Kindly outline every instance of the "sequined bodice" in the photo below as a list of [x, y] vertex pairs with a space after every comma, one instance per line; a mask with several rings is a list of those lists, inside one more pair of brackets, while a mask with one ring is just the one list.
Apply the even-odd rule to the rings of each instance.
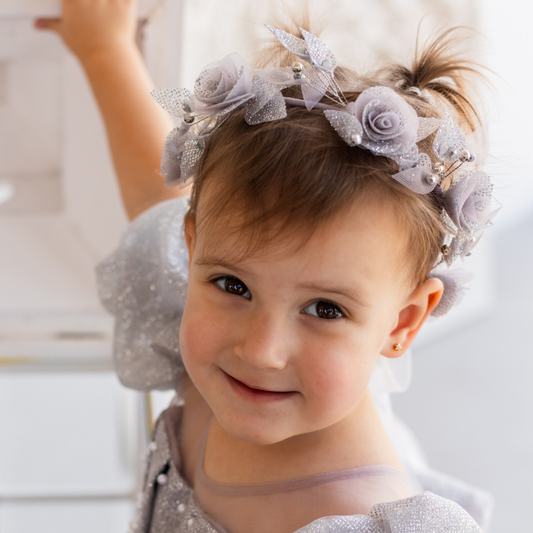
[[[152, 440], [147, 450], [147, 466], [143, 491], [138, 500], [138, 514], [131, 524], [131, 533], [233, 533], [215, 520], [200, 506], [197, 492], [190, 486], [181, 474], [181, 458], [175, 454], [178, 447], [177, 434], [169, 428], [180, 428], [181, 408], [175, 404], [162, 414], [157, 423]], [[465, 533], [480, 533], [480, 529], [466, 512], [454, 503], [427, 492], [423, 494], [387, 503], [378, 503], [367, 513], [320, 517], [298, 529], [294, 533], [329, 533], [349, 531], [353, 533], [386, 533], [392, 531], [384, 520], [394, 519], [403, 526], [396, 531], [419, 533], [430, 531], [449, 531], [440, 527], [453, 522], [458, 524], [451, 531]], [[293, 492], [306, 488], [318, 487], [328, 482], [360, 477], [364, 478], [380, 475], [402, 478], [401, 472], [389, 467], [376, 467], [353, 469], [289, 481], [248, 485], [232, 485], [215, 482], [209, 479], [199, 465], [200, 483], [195, 490], [201, 488], [220, 494], [229, 499], [221, 503], [226, 504], [234, 498], [239, 506], [229, 512], [232, 517], [241, 506], [243, 519], [250, 521], [246, 514], [246, 502], [240, 498]], [[256, 509], [255, 523], [259, 524], [267, 515]], [[260, 530], [248, 523], [245, 530], [249, 531]], [[438, 527], [426, 529], [426, 523]], [[280, 511], [279, 516], [283, 519], [284, 513]], [[411, 521], [413, 528], [407, 527]]]

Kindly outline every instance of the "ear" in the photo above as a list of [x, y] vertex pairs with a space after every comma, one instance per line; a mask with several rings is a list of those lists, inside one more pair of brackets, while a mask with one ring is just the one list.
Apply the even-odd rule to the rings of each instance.
[[184, 227], [185, 239], [188, 250], [189, 260], [189, 268], [190, 270], [194, 250], [196, 234], [195, 226], [195, 222], [189, 218], [185, 218]]
[[[407, 299], [397, 318], [396, 324], [389, 336], [381, 354], [390, 358], [395, 358], [401, 356], [409, 348], [416, 337], [420, 329], [431, 312], [438, 304], [442, 296], [443, 290], [443, 285], [440, 279], [434, 278], [430, 278], [425, 281], [415, 289]], [[398, 343], [402, 347], [398, 350], [393, 349]]]

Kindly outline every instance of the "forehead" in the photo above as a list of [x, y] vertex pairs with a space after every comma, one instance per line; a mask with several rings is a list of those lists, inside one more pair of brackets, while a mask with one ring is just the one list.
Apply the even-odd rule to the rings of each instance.
[[360, 205], [337, 215], [317, 227], [310, 235], [306, 235], [305, 228], [296, 229], [285, 236], [272, 228], [273, 237], [260, 246], [254, 246], [253, 240], [263, 237], [254, 233], [254, 228], [242, 230], [242, 219], [238, 216], [227, 213], [203, 227], [197, 235], [194, 256], [195, 263], [227, 266], [252, 275], [272, 276], [273, 280], [290, 284], [306, 282], [310, 284], [331, 283], [341, 284], [346, 287], [355, 286], [363, 299], [371, 300], [401, 288], [405, 285], [405, 257], [406, 240], [398, 225], [396, 218], [385, 206], [373, 205]]

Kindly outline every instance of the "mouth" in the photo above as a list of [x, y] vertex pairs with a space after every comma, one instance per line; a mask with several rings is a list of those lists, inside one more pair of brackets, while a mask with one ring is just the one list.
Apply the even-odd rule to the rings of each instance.
[[222, 371], [234, 392], [236, 392], [241, 398], [259, 403], [267, 403], [281, 401], [290, 398], [298, 393], [295, 391], [271, 391], [256, 387], [252, 387], [240, 381], [223, 371]]

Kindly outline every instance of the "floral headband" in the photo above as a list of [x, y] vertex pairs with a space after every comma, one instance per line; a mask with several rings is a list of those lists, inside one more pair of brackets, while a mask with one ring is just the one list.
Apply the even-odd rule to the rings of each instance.
[[[337, 61], [325, 44], [315, 36], [301, 28], [303, 39], [276, 28], [267, 26], [284, 47], [298, 58], [291, 66], [266, 69], [253, 69], [240, 55], [233, 53], [203, 69], [195, 82], [193, 95], [188, 89], [166, 89], [152, 91], [152, 96], [160, 106], [181, 122], [167, 137], [162, 159], [162, 172], [168, 185], [187, 185], [194, 179], [210, 133], [235, 110], [245, 108], [245, 121], [251, 125], [285, 118], [287, 105], [323, 110], [327, 120], [349, 146], [365, 149], [378, 156], [388, 157], [398, 164], [400, 170], [391, 177], [418, 194], [434, 194], [440, 207], [447, 236], [441, 248], [442, 261], [449, 267], [455, 259], [469, 255], [497, 211], [491, 209], [492, 184], [487, 174], [473, 166], [476, 158], [472, 150], [477, 140], [476, 132], [466, 137], [457, 124], [446, 112], [441, 119], [419, 117], [413, 107], [390, 87], [375, 86], [363, 91], [355, 102], [347, 102], [334, 76]], [[433, 271], [431, 276], [440, 278], [445, 286], [445, 297], [432, 314], [438, 316], [444, 314], [459, 301], [463, 291], [461, 285], [465, 278], [463, 271]], [[420, 153], [417, 143], [435, 132], [432, 148], [435, 164], [427, 153]], [[283, 97], [282, 90], [295, 84], [301, 87], [302, 99]], [[446, 189], [441, 188], [442, 182], [453, 173], [452, 184]], [[420, 90], [414, 86], [411, 91], [420, 96]], [[325, 97], [332, 101], [331, 105], [320, 101]]]

